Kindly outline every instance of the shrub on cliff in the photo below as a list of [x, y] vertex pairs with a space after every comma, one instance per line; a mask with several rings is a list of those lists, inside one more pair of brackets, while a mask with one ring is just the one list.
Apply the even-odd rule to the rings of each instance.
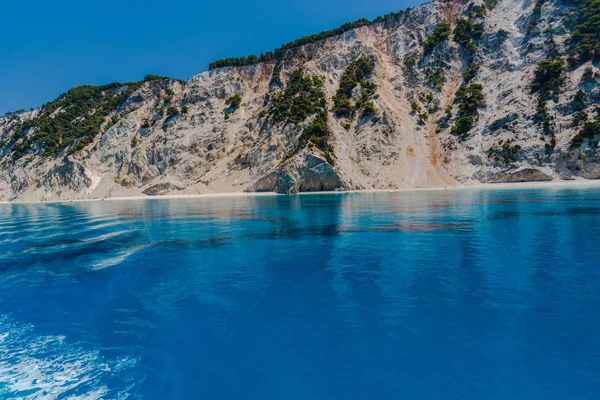
[[539, 62], [534, 73], [534, 78], [532, 84], [532, 93], [539, 93], [541, 99], [546, 99], [553, 94], [557, 94], [563, 81], [563, 58], [558, 58], [554, 60], [544, 60]]
[[454, 30], [454, 40], [459, 44], [464, 47], [471, 52], [475, 52], [475, 42], [480, 38], [482, 34], [484, 29], [483, 24], [479, 23], [475, 23], [469, 20], [465, 19], [458, 19], [456, 26]]
[[242, 100], [242, 96], [238, 93], [230, 97], [226, 100], [225, 104], [230, 106], [231, 108], [236, 109], [241, 105]]
[[479, 66], [476, 63], [472, 62], [467, 69], [463, 72], [462, 76], [465, 83], [469, 83], [477, 74], [479, 70]]
[[448, 38], [450, 34], [450, 24], [446, 20], [436, 25], [433, 32], [427, 38], [424, 44], [424, 49], [425, 55], [429, 53], [440, 43]]
[[180, 111], [177, 108], [173, 107], [168, 107], [167, 110], [167, 116], [169, 117], [174, 116], [178, 116], [180, 115]]
[[452, 134], [458, 135], [461, 139], [465, 139], [472, 128], [473, 128], [478, 109], [481, 104], [483, 99], [482, 97], [483, 85], [475, 83], [460, 88], [457, 92], [456, 96], [456, 100], [458, 103], [459, 117], [455, 124], [451, 130]]
[[327, 111], [320, 111], [315, 117], [311, 123], [306, 128], [303, 132], [300, 141], [302, 146], [308, 141], [315, 145], [319, 149], [322, 151], [329, 164], [334, 165], [335, 161], [333, 157], [333, 150], [328, 141], [330, 133], [327, 124]]
[[586, 122], [583, 127], [577, 135], [572, 139], [571, 144], [571, 149], [579, 147], [583, 144], [584, 140], [589, 139], [587, 140], [595, 139], [596, 141], [600, 141], [600, 121], [595, 121], [591, 122]]
[[506, 164], [514, 163], [518, 161], [518, 155], [522, 148], [517, 144], [512, 146], [512, 140], [508, 140], [507, 142], [503, 144], [501, 148], [491, 148], [488, 152], [488, 157], [498, 162], [502, 162]]

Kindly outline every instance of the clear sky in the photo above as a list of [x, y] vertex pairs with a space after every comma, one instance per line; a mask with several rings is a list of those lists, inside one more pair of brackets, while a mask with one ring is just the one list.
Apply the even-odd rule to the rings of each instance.
[[339, 26], [343, 23], [365, 17], [371, 19], [389, 12], [401, 10], [424, 2], [417, 0], [252, 0], [207, 1], [199, 0], [102, 0], [29, 0], [25, 1], [5, 1], [0, 7], [0, 35], [3, 39], [0, 45], [0, 114], [22, 108], [38, 107], [74, 86], [139, 80], [149, 73], [185, 79], [207, 68], [209, 62], [220, 58], [246, 55], [268, 51], [297, 38]]

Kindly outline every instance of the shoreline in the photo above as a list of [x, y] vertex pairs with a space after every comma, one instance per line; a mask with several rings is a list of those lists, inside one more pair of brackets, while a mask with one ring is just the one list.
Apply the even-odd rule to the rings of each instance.
[[469, 185], [436, 187], [385, 189], [345, 190], [335, 191], [303, 192], [295, 194], [281, 194], [274, 192], [231, 192], [217, 193], [160, 195], [156, 196], [140, 195], [125, 197], [120, 197], [89, 199], [55, 200], [41, 201], [37, 200], [31, 201], [0, 201], [0, 205], [22, 204], [43, 204], [89, 202], [118, 201], [161, 200], [167, 200], [205, 198], [250, 197], [289, 196], [299, 195], [348, 194], [377, 193], [387, 193], [455, 191], [468, 190], [520, 190], [555, 188], [557, 189], [568, 188], [600, 188], [600, 180], [561, 180], [530, 182], [498, 183], [482, 183]]

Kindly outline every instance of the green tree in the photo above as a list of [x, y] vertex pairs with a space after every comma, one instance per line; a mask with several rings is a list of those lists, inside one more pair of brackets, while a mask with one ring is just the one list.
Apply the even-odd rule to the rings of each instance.
[[424, 44], [424, 53], [427, 54], [431, 52], [437, 45], [448, 38], [450, 34], [450, 25], [447, 21], [443, 21], [436, 25], [433, 32], [427, 38]]
[[458, 101], [459, 117], [455, 124], [451, 130], [452, 133], [458, 135], [461, 139], [465, 139], [472, 128], [473, 128], [478, 108], [483, 99], [482, 95], [483, 85], [478, 83], [474, 83], [467, 86], [462, 86], [457, 92], [456, 97], [456, 101]]
[[484, 27], [482, 23], [477, 24], [469, 20], [459, 18], [457, 21], [456, 26], [454, 30], [454, 40], [459, 44], [464, 47], [468, 50], [472, 52], [475, 50], [475, 42], [480, 38], [484, 31]]
[[178, 116], [180, 115], [180, 111], [177, 108], [173, 107], [168, 107], [167, 110], [167, 116], [170, 117], [174, 116]]
[[226, 100], [225, 104], [230, 106], [231, 108], [236, 109], [241, 105], [242, 101], [242, 96], [238, 93], [230, 97]]

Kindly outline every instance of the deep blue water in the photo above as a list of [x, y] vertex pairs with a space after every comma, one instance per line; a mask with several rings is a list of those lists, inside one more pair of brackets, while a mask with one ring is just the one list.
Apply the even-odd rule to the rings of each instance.
[[436, 399], [452, 400], [509, 399], [600, 399], [600, 189], [464, 191], [125, 201], [30, 205], [0, 205], [0, 398], [65, 398], [228, 399]]

